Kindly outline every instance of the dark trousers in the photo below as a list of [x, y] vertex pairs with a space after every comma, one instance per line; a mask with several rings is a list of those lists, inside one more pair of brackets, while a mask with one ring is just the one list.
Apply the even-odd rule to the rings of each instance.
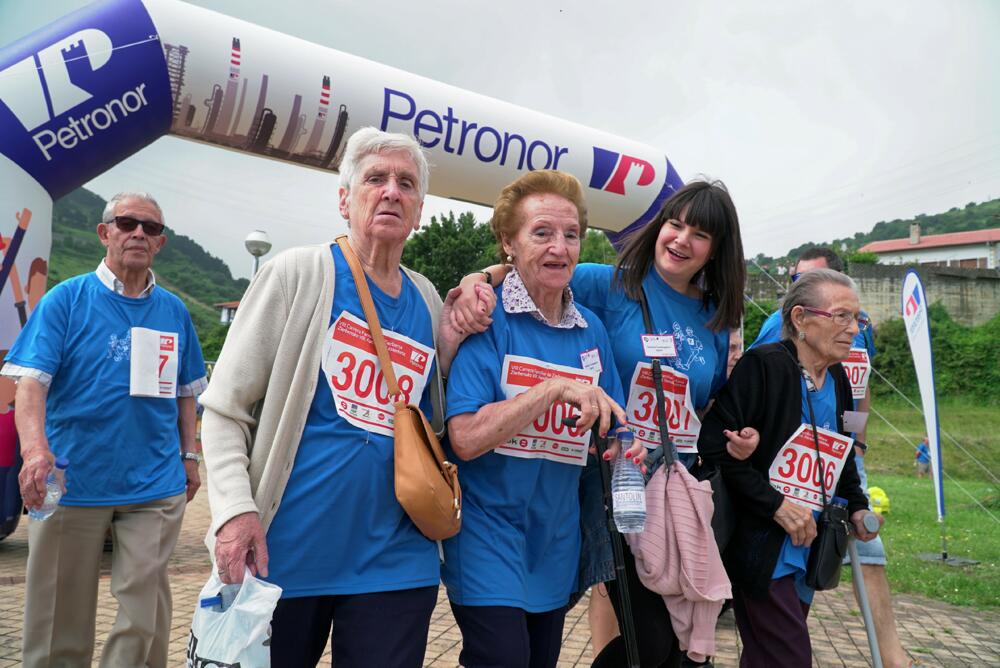
[[459, 659], [460, 664], [466, 668], [553, 668], [557, 664], [560, 653], [563, 625], [566, 612], [564, 608], [542, 613], [531, 613], [519, 608], [500, 606], [465, 606], [451, 603], [452, 611], [462, 633], [463, 646]]
[[767, 596], [757, 599], [747, 597], [742, 591], [734, 589], [733, 607], [738, 628], [743, 644], [740, 666], [744, 668], [769, 668], [773, 666], [782, 666], [788, 668], [808, 668], [812, 665], [811, 646], [807, 624], [809, 605], [801, 602], [796, 591], [793, 574], [771, 581]]
[[[643, 586], [636, 571], [634, 558], [623, 537], [616, 533], [612, 538], [622, 543], [625, 560], [625, 578], [632, 606], [631, 614], [634, 621], [638, 645], [641, 668], [675, 668], [679, 666], [683, 656], [671, 624], [669, 615], [662, 597]], [[617, 668], [628, 665], [623, 632], [604, 648], [592, 664], [594, 668]], [[623, 614], [619, 600], [619, 581], [613, 579], [606, 584], [621, 629]]]
[[432, 586], [413, 589], [365, 594], [318, 596], [280, 599], [272, 617], [271, 664], [283, 668], [315, 667], [319, 661], [332, 630], [332, 660], [337, 668], [365, 667], [419, 668], [423, 663], [431, 615], [436, 603], [438, 587]]

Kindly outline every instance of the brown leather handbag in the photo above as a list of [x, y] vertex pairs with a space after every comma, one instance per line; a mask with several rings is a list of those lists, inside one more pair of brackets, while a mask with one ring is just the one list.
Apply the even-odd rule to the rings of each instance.
[[396, 498], [421, 533], [431, 540], [442, 540], [455, 535], [461, 527], [461, 512], [462, 498], [456, 466], [445, 459], [444, 452], [432, 428], [418, 406], [404, 402], [401, 397], [396, 377], [380, 324], [364, 273], [345, 235], [336, 240], [349, 264], [389, 391], [391, 397], [398, 398], [394, 403], [394, 481]]

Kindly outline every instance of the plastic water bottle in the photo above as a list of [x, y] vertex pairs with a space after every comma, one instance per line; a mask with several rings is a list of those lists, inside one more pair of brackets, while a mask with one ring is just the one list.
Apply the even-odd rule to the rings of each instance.
[[613, 514], [616, 525], [620, 533], [638, 533], [644, 530], [646, 515], [645, 489], [640, 468], [625, 453], [634, 446], [634, 434], [629, 430], [620, 432], [617, 436], [620, 450], [618, 459], [616, 460], [611, 482]]
[[55, 468], [48, 474], [46, 482], [46, 494], [43, 503], [39, 508], [29, 510], [28, 514], [31, 519], [42, 521], [46, 520], [53, 515], [65, 490], [65, 471], [69, 463], [66, 458], [58, 457], [55, 461]]

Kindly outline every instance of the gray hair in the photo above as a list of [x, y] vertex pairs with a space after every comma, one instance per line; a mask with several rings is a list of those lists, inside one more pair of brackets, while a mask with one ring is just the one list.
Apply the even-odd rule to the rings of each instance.
[[101, 222], [105, 224], [109, 224], [114, 220], [116, 207], [122, 201], [131, 199], [140, 200], [146, 202], [155, 208], [158, 214], [161, 223], [165, 224], [165, 221], [162, 210], [158, 203], [149, 193], [140, 191], [126, 191], [117, 193], [108, 200], [104, 209]]
[[851, 278], [837, 271], [824, 268], [808, 271], [792, 284], [782, 303], [781, 309], [782, 327], [782, 339], [794, 338], [797, 333], [791, 315], [793, 308], [799, 306], [821, 308], [826, 305], [822, 302], [822, 290], [825, 285], [831, 284], [846, 287], [857, 293], [857, 286]]
[[429, 184], [429, 166], [421, 146], [411, 135], [385, 132], [370, 126], [357, 130], [348, 140], [340, 167], [340, 186], [349, 192], [354, 180], [357, 166], [367, 155], [396, 152], [406, 152], [418, 170], [418, 189], [422, 200], [426, 196]]

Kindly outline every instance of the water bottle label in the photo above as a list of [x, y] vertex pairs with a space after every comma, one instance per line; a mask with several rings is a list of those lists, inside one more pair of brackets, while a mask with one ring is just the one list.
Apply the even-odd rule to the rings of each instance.
[[613, 492], [613, 509], [617, 512], [645, 512], [646, 508], [644, 490], [621, 490]]

